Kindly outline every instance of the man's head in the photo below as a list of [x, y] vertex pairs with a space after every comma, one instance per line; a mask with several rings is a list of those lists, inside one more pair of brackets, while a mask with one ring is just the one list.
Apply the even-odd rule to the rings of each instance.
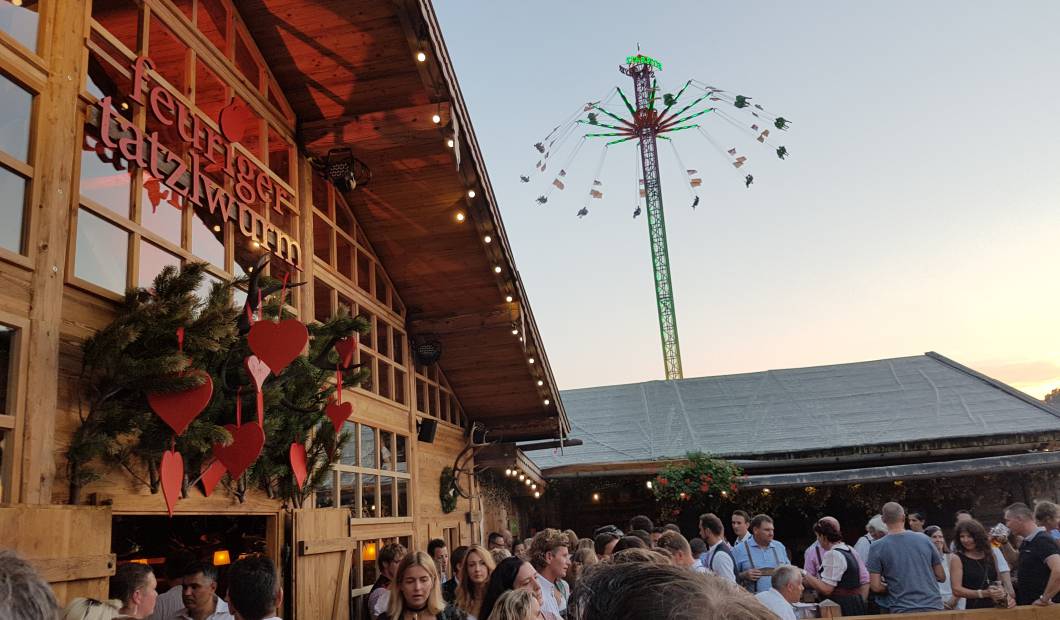
[[560, 531], [549, 527], [534, 536], [529, 552], [531, 564], [547, 579], [554, 581], [565, 577], [570, 564], [569, 542], [566, 536]]
[[869, 536], [874, 539], [878, 539], [881, 538], [887, 534], [887, 525], [883, 522], [882, 515], [879, 514], [872, 517], [866, 524], [866, 531]]
[[399, 543], [387, 543], [379, 552], [377, 558], [378, 571], [389, 580], [393, 580], [398, 566], [407, 553], [406, 548]]
[[626, 534], [626, 537], [635, 537], [641, 539], [644, 543], [647, 548], [652, 548], [652, 543], [650, 535], [648, 531], [636, 529], [638, 530], [632, 530]]
[[898, 502], [886, 502], [881, 509], [881, 517], [883, 522], [887, 527], [888, 531], [904, 529], [905, 521], [905, 510]]
[[461, 574], [461, 565], [470, 547], [462, 545], [452, 551], [450, 558], [451, 575], [459, 581]]
[[742, 537], [747, 533], [751, 519], [749, 514], [745, 511], [741, 510], [736, 510], [732, 513], [731, 520], [731, 525], [737, 537]]
[[29, 563], [21, 559], [14, 551], [0, 550], [0, 618], [7, 618], [23, 620], [55, 620], [58, 609], [58, 605], [51, 588], [37, 573]]
[[651, 546], [654, 547], [658, 546], [658, 542], [663, 533], [667, 531], [665, 528], [658, 526], [651, 530], [650, 537]]
[[609, 557], [612, 553], [615, 545], [618, 541], [620, 537], [613, 532], [605, 532], [596, 535], [594, 541], [594, 550], [601, 559]]
[[689, 543], [693, 557], [698, 558], [707, 551], [707, 546], [704, 540], [699, 537], [694, 537], [688, 541]]
[[800, 600], [804, 589], [801, 569], [791, 565], [782, 565], [776, 569], [772, 577], [772, 588], [778, 591], [784, 598], [788, 602], [794, 604]]
[[643, 530], [650, 533], [654, 528], [654, 525], [651, 519], [643, 515], [638, 515], [630, 519], [628, 530]]
[[122, 601], [121, 613], [132, 618], [145, 618], [153, 613], [157, 596], [157, 580], [150, 566], [145, 564], [135, 563], [127, 563], [118, 567], [110, 580], [109, 587], [109, 598]]
[[1057, 529], [1060, 518], [1060, 509], [1055, 502], [1042, 500], [1035, 503], [1034, 508], [1034, 514], [1037, 524], [1049, 530]]
[[919, 511], [913, 511], [908, 514], [908, 519], [909, 529], [916, 532], [923, 532], [926, 525], [926, 517], [924, 513]]
[[500, 533], [504, 539], [506, 547], [511, 550], [513, 546], [513, 535], [511, 531], [507, 529], [501, 529]]
[[763, 514], [759, 514], [751, 519], [749, 527], [751, 533], [758, 545], [764, 547], [770, 544], [774, 538], [774, 523], [770, 516]]
[[487, 549], [490, 550], [501, 548], [507, 548], [507, 544], [504, 536], [498, 532], [490, 532], [487, 538]]
[[818, 543], [822, 545], [825, 549], [830, 549], [832, 545], [841, 541], [842, 539], [837, 520], [830, 517], [824, 517], [814, 524], [813, 530], [818, 538]]
[[972, 514], [969, 510], [957, 510], [954, 516], [954, 520], [955, 524], [968, 520], [972, 520], [974, 518]]
[[1014, 503], [1006, 508], [1004, 515], [1005, 522], [1010, 531], [1017, 535], [1025, 537], [1029, 535], [1036, 530], [1037, 526], [1034, 517], [1033, 511], [1024, 503]]
[[672, 531], [678, 533], [682, 533], [680, 527], [673, 523], [667, 523], [662, 527], [666, 530]]
[[276, 615], [278, 609], [282, 604], [283, 595], [282, 586], [278, 578], [274, 564], [270, 559], [262, 555], [251, 555], [238, 560], [230, 566], [228, 574], [228, 599], [231, 610], [239, 620], [261, 620]]
[[723, 539], [724, 535], [724, 525], [719, 517], [712, 513], [705, 513], [699, 517], [699, 534], [708, 545], [713, 546]]
[[667, 529], [660, 537], [657, 544], [658, 548], [669, 550], [673, 557], [673, 561], [674, 565], [689, 568], [693, 566], [695, 559], [689, 543], [682, 534]]
[[434, 539], [428, 542], [427, 552], [435, 562], [437, 566], [440, 575], [444, 575], [448, 574], [449, 568], [449, 553], [445, 541], [441, 539]]
[[185, 567], [184, 575], [182, 579], [182, 602], [189, 612], [195, 613], [214, 609], [217, 586], [217, 571], [213, 565], [199, 562], [193, 562]]

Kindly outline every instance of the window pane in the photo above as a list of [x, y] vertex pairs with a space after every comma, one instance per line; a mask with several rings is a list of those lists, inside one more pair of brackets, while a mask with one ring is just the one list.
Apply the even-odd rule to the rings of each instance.
[[331, 295], [332, 289], [327, 285], [318, 279], [314, 279], [314, 318], [318, 321], [324, 323], [331, 319], [332, 315], [331, 300]]
[[198, 20], [197, 27], [223, 54], [226, 50], [225, 37], [227, 30], [227, 13], [223, 2], [209, 1], [199, 3]]
[[362, 509], [361, 516], [367, 518], [378, 516], [378, 506], [376, 502], [376, 484], [377, 476], [373, 475], [362, 475]]
[[396, 456], [397, 464], [396, 471], [401, 472], [408, 472], [407, 455], [407, 440], [405, 436], [397, 435], [396, 438]]
[[348, 472], [340, 472], [340, 482], [339, 505], [343, 507], [352, 507], [356, 505], [356, 482], [357, 474]]
[[177, 246], [181, 247], [182, 211], [179, 206], [179, 197], [162, 183], [145, 172], [143, 178], [143, 183], [141, 205], [141, 221], [144, 227]]
[[393, 401], [394, 400], [400, 404], [406, 404], [406, 373], [396, 368], [394, 370]]
[[334, 474], [327, 476], [316, 494], [316, 507], [320, 508], [327, 507], [331, 507], [333, 504], [333, 498]]
[[12, 359], [16, 330], [7, 326], [0, 325], [0, 413], [11, 415], [14, 413], [13, 408], [9, 407], [8, 396], [8, 383], [10, 376]]
[[138, 50], [139, 5], [133, 0], [92, 0], [91, 16], [98, 22], [110, 33], [135, 54]]
[[375, 435], [375, 428], [361, 424], [360, 431], [360, 467], [378, 469]]
[[352, 282], [353, 280], [353, 261], [354, 251], [353, 247], [346, 239], [340, 235], [336, 235], [336, 262], [335, 266], [338, 271]]
[[0, 5], [0, 29], [9, 34], [17, 41], [30, 50], [37, 51], [38, 21], [38, 2], [21, 2], [17, 5], [7, 0], [1, 0]]
[[[203, 114], [212, 119], [217, 120], [221, 109], [227, 102], [225, 85], [216, 74], [201, 61], [196, 59], [196, 68], [195, 104]], [[221, 3], [205, 2], [200, 4], [200, 8]], [[209, 11], [199, 10], [200, 20], [202, 14]]]
[[343, 446], [340, 457], [339, 463], [343, 465], [353, 466], [357, 465], [356, 451], [358, 438], [357, 434], [356, 425], [352, 422], [346, 421], [343, 425], [343, 432], [348, 432], [350, 435], [350, 440]]
[[379, 319], [377, 323], [376, 344], [377, 342], [377, 352], [384, 356], [391, 357], [390, 347], [391, 343], [390, 326]]
[[237, 35], [235, 43], [235, 63], [240, 71], [254, 87], [256, 91], [260, 90], [260, 72], [259, 67], [244, 40], [242, 36]]
[[381, 547], [378, 541], [365, 541], [363, 544], [364, 552], [362, 555], [363, 584], [370, 584], [374, 582], [378, 576], [376, 559]]
[[379, 358], [377, 365], [376, 373], [378, 389], [377, 393], [385, 398], [392, 398], [391, 391], [391, 381], [390, 372], [391, 366]]
[[188, 47], [174, 35], [172, 31], [153, 14], [150, 19], [149, 30], [149, 55], [155, 66], [157, 72], [179, 92], [183, 94], [188, 94], [186, 74], [187, 66]]
[[207, 210], [199, 209], [193, 211], [191, 221], [192, 234], [191, 245], [192, 253], [197, 257], [209, 262], [219, 268], [224, 269], [225, 265], [224, 228], [219, 217], [211, 217]]
[[0, 502], [8, 502], [6, 483], [8, 476], [10, 459], [7, 455], [8, 452], [6, 439], [7, 435], [6, 431], [0, 429]]
[[387, 305], [387, 287], [385, 278], [382, 269], [376, 264], [376, 280], [375, 284], [376, 288], [375, 293], [376, 297], [384, 306]]
[[125, 293], [126, 283], [129, 233], [123, 230], [87, 210], [82, 208], [78, 213], [75, 266], [75, 275], [79, 278], [118, 293]]
[[208, 300], [214, 284], [222, 283], [221, 279], [208, 273], [206, 273], [196, 290], [196, 295], [204, 302]]
[[268, 162], [270, 169], [274, 172], [284, 181], [290, 183], [291, 145], [279, 135], [270, 125], [268, 136], [268, 145], [269, 153]]
[[28, 161], [30, 122], [32, 107], [33, 95], [5, 76], [0, 75], [0, 107], [3, 111], [0, 121], [0, 147], [9, 154], [21, 161]]
[[390, 356], [399, 364], [404, 364], [405, 358], [404, 359], [405, 351], [405, 339], [403, 334], [395, 329], [393, 332], [393, 349]]
[[25, 210], [25, 198], [27, 183], [26, 179], [0, 165], [0, 216], [5, 224], [0, 229], [0, 247], [19, 253], [23, 252], [23, 222]]
[[[148, 242], [141, 240], [140, 247], [138, 278], [138, 286], [149, 289], [153, 284], [153, 280], [165, 266], [171, 265], [180, 266], [180, 258]], [[209, 278], [204, 278], [208, 292]]]
[[335, 221], [338, 228], [350, 235], [353, 236], [355, 232], [355, 228], [354, 219], [351, 211], [344, 199], [337, 198], [335, 208]]
[[380, 468], [384, 470], [392, 470], [392, 448], [391, 450], [393, 434], [390, 432], [380, 430], [380, 451], [381, 455], [380, 462]]
[[409, 517], [408, 500], [408, 479], [397, 479], [397, 494], [398, 508], [396, 516], [399, 517]]
[[379, 503], [380, 505], [380, 517], [394, 517], [393, 501], [394, 495], [394, 478], [382, 476], [380, 479], [381, 490]]
[[[129, 217], [131, 202], [131, 176], [128, 170], [116, 168], [114, 164], [103, 161], [100, 156], [110, 159], [119, 156], [116, 152], [103, 148], [95, 138], [86, 135], [84, 149], [81, 161], [80, 186], [81, 195], [92, 200], [111, 211], [123, 217]], [[101, 154], [95, 152], [98, 144]]]
[[362, 252], [357, 251], [357, 285], [367, 293], [371, 293], [371, 279], [372, 263], [370, 258]]

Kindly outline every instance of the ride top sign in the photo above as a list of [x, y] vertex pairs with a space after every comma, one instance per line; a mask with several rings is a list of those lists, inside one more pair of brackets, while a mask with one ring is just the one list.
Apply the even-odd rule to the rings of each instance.
[[[159, 83], [150, 84], [145, 93], [146, 71], [154, 67], [149, 58], [141, 56], [132, 65], [133, 87], [130, 99], [144, 107], [157, 126], [176, 129], [175, 135], [190, 148], [188, 161], [162, 145], [157, 130], [147, 134], [115, 108], [110, 95], [99, 101], [99, 148], [110, 149], [129, 162], [148, 172], [170, 189], [170, 202], [175, 205], [193, 205], [212, 214], [219, 212], [222, 219], [236, 221], [240, 232], [297, 269], [301, 270], [302, 252], [298, 242], [265, 219], [254, 207], [259, 205], [283, 214], [293, 206], [294, 196], [267, 170], [235, 148], [253, 118], [244, 104], [233, 102], [220, 112], [217, 131], [178, 97]], [[220, 172], [231, 180], [231, 193], [213, 179], [207, 172]]]
[[627, 56], [626, 61], [627, 65], [648, 65], [660, 71], [662, 70], [662, 65], [660, 61], [644, 55], [640, 54], [633, 56]]

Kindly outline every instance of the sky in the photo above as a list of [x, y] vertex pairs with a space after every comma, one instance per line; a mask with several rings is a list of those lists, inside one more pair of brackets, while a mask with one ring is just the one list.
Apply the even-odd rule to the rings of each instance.
[[669, 93], [693, 78], [745, 96], [793, 122], [788, 132], [774, 132], [791, 154], [786, 160], [709, 114], [702, 121], [707, 134], [747, 155], [756, 183], [745, 189], [742, 176], [701, 136], [692, 131], [674, 135], [681, 162], [701, 172], [700, 206], [692, 211], [690, 189], [670, 150], [661, 146], [662, 187], [685, 378], [896, 357], [935, 351], [1039, 397], [1060, 384], [1060, 287], [1054, 284], [1060, 260], [1060, 81], [1058, 77], [1060, 2], [895, 1], [697, 2], [435, 0], [435, 8], [554, 375], [561, 389], [646, 381], [664, 378], [646, 218], [632, 219], [637, 179], [633, 142], [610, 148], [601, 175], [605, 195], [582, 220], [574, 216], [583, 203], [602, 147], [588, 143], [572, 162], [567, 190], [553, 192], [546, 206], [534, 202], [554, 178], [551, 171], [524, 185], [518, 177], [532, 172], [540, 154], [531, 146], [587, 101], [600, 99], [616, 86], [633, 87], [617, 66], [637, 49], [663, 62], [659, 85]]

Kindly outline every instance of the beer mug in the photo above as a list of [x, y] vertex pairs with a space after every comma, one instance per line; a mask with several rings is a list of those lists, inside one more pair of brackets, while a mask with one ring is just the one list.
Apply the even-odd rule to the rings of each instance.
[[1002, 547], [1007, 541], [1010, 534], [1009, 528], [1001, 522], [992, 527], [989, 531], [990, 540], [993, 547], [998, 548]]

